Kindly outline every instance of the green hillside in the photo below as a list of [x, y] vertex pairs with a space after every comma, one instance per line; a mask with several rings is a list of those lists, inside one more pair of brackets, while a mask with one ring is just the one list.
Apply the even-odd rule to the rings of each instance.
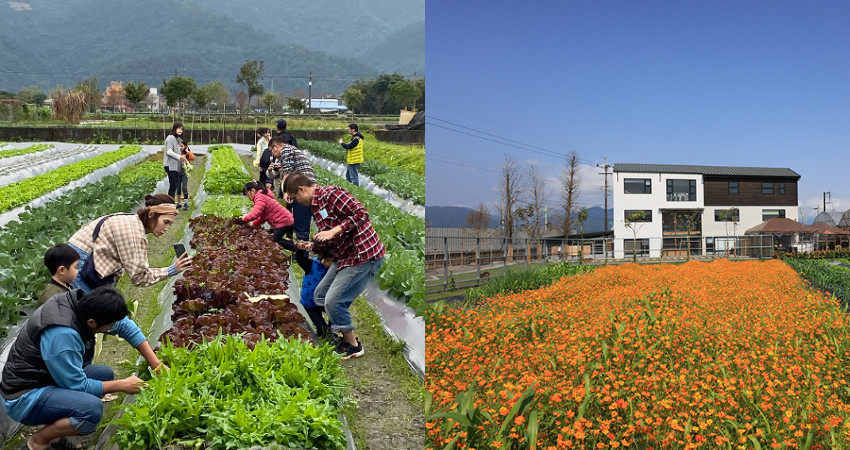
[[[40, 0], [27, 2], [5, 2], [0, 5], [0, 56], [0, 89], [14, 92], [25, 86], [35, 84], [47, 92], [58, 84], [73, 86], [80, 79], [97, 76], [102, 88], [112, 80], [142, 81], [153, 87], [161, 86], [163, 78], [169, 78], [176, 73], [195, 78], [199, 85], [219, 79], [229, 88], [242, 89], [235, 81], [239, 68], [246, 60], [256, 59], [265, 61], [264, 86], [290, 95], [295, 88], [307, 89], [308, 72], [313, 72], [313, 94], [340, 93], [355, 79], [375, 77], [378, 72], [368, 60], [336, 56], [295, 44], [283, 44], [273, 34], [277, 26], [271, 15], [247, 16], [245, 20], [264, 20], [269, 23], [268, 32], [258, 32], [248, 23], [236, 21], [225, 15], [212, 13], [210, 7], [202, 7], [190, 0], [150, 0], [146, 2], [94, 0], [65, 1], [61, 0]], [[329, 11], [331, 17], [344, 17], [335, 11]]]
[[[269, 21], [275, 21], [286, 25], [276, 28], [274, 35], [280, 42], [299, 44], [334, 55], [360, 58], [367, 54], [374, 58], [365, 63], [388, 73], [397, 72], [408, 77], [415, 71], [419, 74], [424, 73], [424, 26], [420, 29], [421, 36], [408, 36], [401, 41], [398, 35], [399, 31], [425, 20], [425, 0], [350, 0], [344, 3], [309, 0], [290, 0], [284, 3], [277, 0], [253, 0], [246, 2], [234, 2], [230, 0], [194, 0], [198, 4], [226, 15], [237, 21], [249, 23], [257, 30], [262, 31]], [[420, 68], [410, 63], [409, 59], [416, 59]], [[389, 49], [391, 52], [376, 52], [377, 48]], [[400, 62], [397, 57], [401, 52], [405, 55]], [[411, 41], [421, 45], [417, 48]]]

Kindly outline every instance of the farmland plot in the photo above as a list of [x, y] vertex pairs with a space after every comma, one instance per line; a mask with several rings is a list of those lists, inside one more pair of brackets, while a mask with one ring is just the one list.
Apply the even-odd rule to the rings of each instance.
[[433, 448], [631, 448], [850, 448], [850, 397], [847, 388], [850, 359], [850, 321], [833, 296], [811, 290], [792, 269], [780, 261], [734, 263], [720, 260], [710, 263], [692, 262], [682, 265], [604, 267], [582, 275], [563, 278], [549, 287], [488, 299], [475, 310], [433, 312], [428, 319], [428, 389], [433, 396], [427, 426]]

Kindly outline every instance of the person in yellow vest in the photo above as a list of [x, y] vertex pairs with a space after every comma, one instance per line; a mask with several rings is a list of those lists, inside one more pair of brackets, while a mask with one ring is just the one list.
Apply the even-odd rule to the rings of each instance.
[[364, 137], [358, 130], [358, 125], [352, 122], [349, 126], [348, 131], [352, 138], [348, 144], [344, 143], [343, 138], [338, 141], [347, 151], [346, 168], [346, 180], [359, 187], [359, 181], [358, 170], [359, 166], [364, 160], [363, 145]]

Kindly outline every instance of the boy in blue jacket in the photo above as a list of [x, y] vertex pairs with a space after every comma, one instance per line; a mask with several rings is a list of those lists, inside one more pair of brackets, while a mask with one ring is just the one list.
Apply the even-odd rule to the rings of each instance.
[[312, 259], [312, 265], [309, 272], [305, 272], [304, 278], [302, 282], [301, 297], [300, 301], [314, 325], [317, 333], [321, 337], [329, 338], [329, 326], [323, 316], [324, 310], [324, 306], [317, 306], [314, 301], [314, 291], [333, 263], [333, 258], [330, 253], [320, 248], [316, 248], [317, 256]]

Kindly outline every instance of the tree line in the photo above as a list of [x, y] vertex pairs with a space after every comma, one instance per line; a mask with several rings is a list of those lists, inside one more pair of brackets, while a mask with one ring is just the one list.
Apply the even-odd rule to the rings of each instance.
[[[525, 232], [527, 236], [540, 238], [548, 231], [557, 230], [567, 236], [571, 233], [584, 233], [584, 225], [588, 218], [588, 208], [577, 206], [580, 193], [579, 162], [578, 154], [574, 151], [566, 155], [566, 164], [560, 179], [561, 187], [558, 198], [554, 200], [559, 207], [550, 209], [550, 194], [546, 188], [545, 180], [536, 164], [532, 164], [525, 168], [521, 167], [510, 155], [505, 155], [505, 161], [499, 175], [498, 188], [500, 195], [500, 202], [496, 209], [500, 218], [501, 235], [510, 238], [514, 236], [515, 231], [520, 230]], [[490, 210], [482, 203], [467, 215], [466, 227], [475, 237], [482, 237], [493, 231], [490, 227]]]
[[[191, 77], [175, 74], [171, 79], [163, 79], [158, 91], [165, 99], [167, 105], [176, 115], [178, 109], [193, 106], [201, 110], [211, 111], [214, 105], [217, 110], [226, 109], [228, 104], [234, 104], [243, 115], [250, 109], [253, 98], [257, 107], [270, 112], [275, 108], [297, 112], [309, 112], [304, 100], [308, 94], [302, 89], [297, 89], [289, 97], [266, 91], [262, 81], [265, 70], [264, 62], [260, 60], [248, 60], [240, 68], [235, 81], [245, 87], [231, 98], [231, 92], [219, 81], [214, 81], [201, 86]], [[361, 114], [398, 114], [400, 109], [415, 110], [424, 109], [425, 78], [408, 80], [398, 73], [380, 75], [372, 80], [358, 79], [340, 95], [350, 112]], [[92, 77], [80, 81], [72, 88], [67, 89], [60, 85], [51, 92], [50, 97], [57, 103], [75, 105], [66, 109], [74, 113], [59, 118], [77, 124], [85, 112], [95, 113], [102, 104], [114, 108], [120, 108], [127, 103], [136, 109], [148, 100], [150, 86], [143, 82], [130, 82], [113, 81], [102, 95], [97, 77]], [[26, 104], [43, 105], [48, 96], [35, 86], [28, 86], [16, 94], [0, 91], [0, 98], [18, 99]]]

